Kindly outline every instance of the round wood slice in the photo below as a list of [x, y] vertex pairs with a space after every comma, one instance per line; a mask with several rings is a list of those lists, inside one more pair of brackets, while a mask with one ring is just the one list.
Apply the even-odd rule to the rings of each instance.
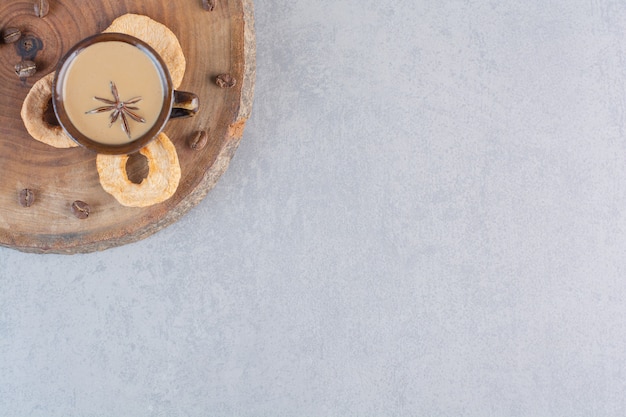
[[[49, 14], [42, 19], [35, 15], [32, 1], [0, 2], [0, 28], [16, 27], [22, 30], [23, 37], [20, 42], [9, 44], [0, 43], [0, 224], [0, 245], [28, 252], [68, 254], [101, 250], [140, 240], [173, 223], [205, 197], [226, 169], [240, 141], [252, 104], [255, 68], [255, 44], [252, 0], [217, 0], [213, 11], [205, 11], [201, 0], [178, 1], [164, 0], [102, 0], [95, 2], [80, 0], [50, 0]], [[185, 54], [187, 66], [183, 82], [179, 89], [196, 93], [200, 99], [200, 111], [194, 118], [171, 120], [164, 131], [176, 146], [182, 173], [180, 184], [174, 196], [162, 203], [145, 208], [124, 207], [102, 189], [96, 168], [96, 154], [82, 148], [56, 149], [35, 140], [28, 135], [20, 116], [21, 105], [29, 90], [38, 79], [54, 70], [59, 60], [71, 46], [83, 38], [104, 31], [115, 18], [127, 13], [145, 15], [168, 26], [177, 36]], [[42, 47], [34, 58], [39, 70], [36, 75], [23, 81], [16, 76], [14, 66], [21, 61], [24, 49], [39, 41]], [[199, 131], [208, 131], [208, 143], [202, 150], [193, 150], [188, 145], [189, 138]], [[87, 219], [80, 220], [72, 213], [71, 206], [76, 199], [88, 203], [91, 211]], [[215, 81], [219, 74], [230, 74], [238, 81], [233, 88], [219, 88]], [[36, 199], [30, 207], [20, 205], [18, 195], [23, 188], [32, 190]], [[131, 178], [143, 175], [141, 158], [131, 158], [132, 166], [127, 167]]]

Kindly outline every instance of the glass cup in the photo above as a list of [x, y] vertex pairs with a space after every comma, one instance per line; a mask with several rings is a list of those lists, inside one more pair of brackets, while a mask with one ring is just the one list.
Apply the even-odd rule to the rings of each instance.
[[86, 38], [71, 48], [60, 62], [52, 86], [52, 100], [55, 114], [62, 128], [79, 145], [99, 153], [108, 154], [127, 154], [135, 152], [149, 144], [164, 128], [170, 119], [193, 116], [198, 110], [198, 96], [192, 93], [174, 90], [167, 66], [157, 52], [144, 42], [134, 37], [119, 33], [103, 33]]

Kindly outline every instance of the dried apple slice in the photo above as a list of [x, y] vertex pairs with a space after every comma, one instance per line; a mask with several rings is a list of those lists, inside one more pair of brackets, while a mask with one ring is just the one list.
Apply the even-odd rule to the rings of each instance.
[[58, 124], [50, 124], [46, 119], [46, 114], [52, 104], [51, 102], [52, 94], [51, 89], [54, 73], [50, 73], [36, 82], [27, 95], [23, 103], [21, 111], [21, 117], [27, 130], [32, 137], [41, 142], [57, 148], [69, 148], [79, 146], [63, 130]]
[[134, 14], [125, 14], [115, 19], [111, 24], [104, 32], [113, 32], [122, 33], [133, 36], [142, 40], [152, 47], [163, 59], [171, 75], [173, 86], [176, 90], [181, 84], [185, 73], [186, 65], [186, 61], [180, 44], [175, 34], [166, 26], [146, 16]]
[[165, 134], [161, 133], [157, 138], [139, 152], [147, 158], [148, 164], [148, 176], [139, 184], [133, 183], [128, 177], [126, 167], [129, 157], [128, 155], [110, 155], [98, 154], [96, 160], [97, 169], [102, 187], [105, 191], [113, 196], [121, 204], [128, 207], [145, 207], [160, 203], [168, 199], [176, 192], [181, 176], [181, 170], [176, 150], [174, 145]]

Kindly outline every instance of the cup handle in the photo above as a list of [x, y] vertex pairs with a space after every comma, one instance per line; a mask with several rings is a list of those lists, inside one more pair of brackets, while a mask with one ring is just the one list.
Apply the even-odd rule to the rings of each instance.
[[170, 119], [178, 118], [182, 118], [194, 116], [198, 112], [199, 106], [199, 100], [197, 95], [193, 93], [181, 91], [174, 91], [173, 97], [174, 95], [172, 110], [171, 109]]

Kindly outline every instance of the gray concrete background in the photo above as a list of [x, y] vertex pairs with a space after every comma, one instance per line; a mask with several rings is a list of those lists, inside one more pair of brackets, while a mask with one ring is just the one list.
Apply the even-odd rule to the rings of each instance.
[[408, 0], [277, 0], [257, 1], [258, 75], [254, 113], [231, 167], [208, 197], [182, 220], [145, 241], [96, 254], [72, 256], [37, 256], [0, 248], [0, 416], [622, 416], [626, 414], [626, 3], [605, 0], [532, 1]]

